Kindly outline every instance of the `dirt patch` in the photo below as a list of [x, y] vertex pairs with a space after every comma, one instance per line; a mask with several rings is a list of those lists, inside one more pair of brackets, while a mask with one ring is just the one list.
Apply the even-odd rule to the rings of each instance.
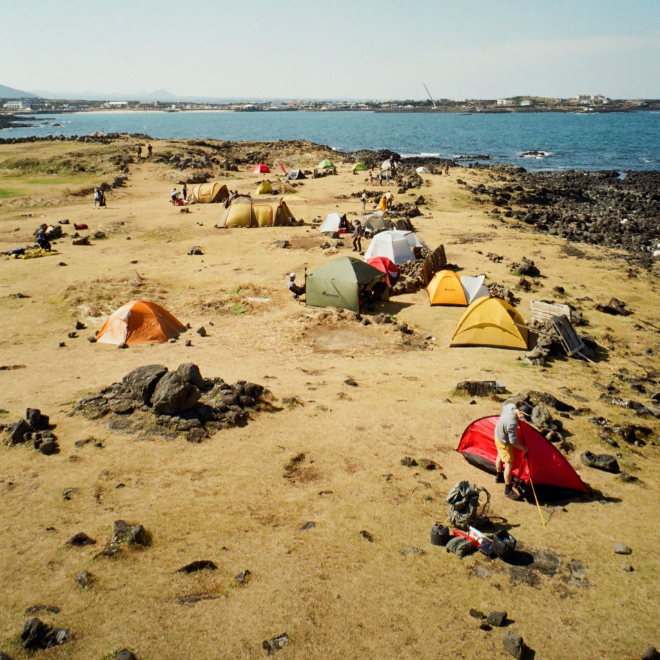
[[79, 318], [103, 317], [109, 315], [128, 302], [138, 299], [147, 299], [152, 302], [164, 302], [167, 291], [159, 284], [145, 279], [136, 274], [133, 278], [102, 278], [80, 283], [67, 287], [61, 294], [61, 301], [66, 310], [72, 317]]
[[319, 234], [318, 236], [304, 236], [292, 238], [289, 241], [291, 245], [291, 249], [295, 249], [310, 250], [319, 248], [323, 243], [327, 242], [327, 238], [324, 236]]
[[248, 284], [217, 293], [200, 296], [197, 300], [191, 303], [193, 309], [206, 312], [210, 311], [220, 315], [226, 315], [241, 316], [261, 313], [269, 311], [273, 306], [273, 289], [262, 287], [252, 284]]
[[366, 328], [330, 328], [323, 326], [319, 326], [307, 332], [307, 337], [312, 340], [315, 352], [323, 353], [344, 352], [351, 351], [357, 349], [367, 349], [372, 348], [379, 340]]

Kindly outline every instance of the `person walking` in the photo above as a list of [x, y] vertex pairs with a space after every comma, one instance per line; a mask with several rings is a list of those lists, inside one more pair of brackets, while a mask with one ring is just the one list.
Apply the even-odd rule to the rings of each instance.
[[449, 176], [449, 161], [446, 161], [445, 163], [445, 167], [444, 169], [445, 175]]
[[142, 147], [143, 146], [139, 145], [137, 147], [137, 155], [138, 159], [141, 159], [142, 155]]
[[388, 169], [385, 171], [386, 181], [386, 185], [389, 185], [390, 177], [390, 169]]
[[361, 240], [364, 235], [364, 228], [360, 221], [361, 220], [356, 219], [354, 224], [353, 235], [353, 251], [357, 251], [362, 254]]
[[94, 204], [93, 208], [96, 209], [98, 204], [100, 203], [100, 191], [99, 187], [95, 186], [94, 189]]
[[517, 436], [519, 421], [524, 420], [524, 415], [515, 402], [504, 403], [500, 417], [496, 426], [494, 439], [498, 455], [496, 461], [496, 483], [505, 483], [504, 495], [513, 500], [521, 500], [521, 495], [513, 489], [512, 482], [513, 478], [512, 471], [514, 459], [514, 449], [518, 449], [527, 455], [528, 449], [519, 443]]
[[363, 208], [363, 212], [366, 212], [367, 197], [366, 192], [367, 191], [363, 191], [361, 198]]

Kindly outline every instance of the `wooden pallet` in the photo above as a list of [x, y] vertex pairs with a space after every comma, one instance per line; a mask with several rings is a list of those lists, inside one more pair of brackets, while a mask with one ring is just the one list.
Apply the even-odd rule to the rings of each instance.
[[537, 321], [544, 323], [554, 317], [565, 315], [572, 322], [571, 308], [567, 305], [555, 303], [549, 303], [541, 301], [530, 301], [531, 319], [533, 321]]
[[567, 315], [563, 314], [549, 319], [553, 329], [557, 335], [568, 356], [570, 357], [578, 353], [587, 348], [573, 327]]

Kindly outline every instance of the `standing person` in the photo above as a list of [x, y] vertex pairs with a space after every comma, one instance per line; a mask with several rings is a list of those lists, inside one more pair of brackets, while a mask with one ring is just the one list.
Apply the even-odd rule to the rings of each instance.
[[171, 192], [171, 201], [172, 205], [176, 205], [178, 197], [179, 197], [179, 193], [176, 188], [173, 188]]
[[98, 204], [100, 203], [100, 191], [99, 187], [95, 186], [94, 189], [94, 207], [92, 208], [96, 209]]
[[449, 163], [447, 160], [445, 163], [445, 167], [444, 169], [445, 175], [449, 176]]
[[141, 159], [142, 155], [142, 147], [143, 146], [139, 145], [137, 147], [137, 155], [138, 159]]
[[385, 171], [386, 181], [386, 185], [389, 185], [390, 175], [390, 169], [388, 169]]
[[44, 251], [51, 251], [51, 245], [46, 236], [47, 225], [41, 224], [36, 234], [35, 241], [40, 248]]
[[150, 145], [149, 143], [147, 148], [148, 156], [150, 158], [151, 158], [153, 150], [151, 143]]
[[184, 203], [187, 199], [188, 195], [187, 185], [184, 183], [182, 190], [182, 198], [184, 201]]
[[101, 187], [99, 191], [100, 196], [99, 203], [99, 208], [106, 208], [106, 200], [105, 191]]
[[526, 456], [528, 452], [527, 447], [523, 446], [518, 442], [517, 433], [519, 422], [524, 419], [524, 414], [518, 408], [515, 402], [504, 403], [500, 417], [496, 426], [494, 439], [498, 454], [496, 461], [496, 483], [505, 483], [504, 495], [513, 500], [521, 500], [521, 495], [513, 489], [512, 482], [513, 477], [512, 470], [514, 459], [514, 448], [521, 450]]
[[378, 182], [379, 186], [382, 186], [382, 170], [379, 170], [378, 177]]
[[361, 198], [362, 203], [363, 207], [363, 212], [367, 212], [366, 211], [367, 198], [366, 191], [363, 191]]
[[368, 184], [369, 186], [373, 186], [373, 173], [370, 169], [368, 180]]
[[364, 228], [360, 221], [361, 220], [356, 219], [354, 224], [353, 235], [353, 251], [362, 252], [361, 240], [364, 235]]

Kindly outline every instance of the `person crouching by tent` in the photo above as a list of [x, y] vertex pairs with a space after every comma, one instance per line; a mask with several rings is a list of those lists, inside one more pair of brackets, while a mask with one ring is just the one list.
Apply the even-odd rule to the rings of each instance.
[[51, 251], [51, 245], [46, 236], [47, 224], [41, 224], [36, 234], [35, 241], [40, 248], [44, 251]]
[[179, 198], [179, 193], [176, 188], [173, 188], [171, 192], [171, 203], [176, 206]]
[[518, 408], [516, 403], [510, 402], [504, 405], [499, 419], [495, 429], [495, 435], [494, 439], [498, 454], [496, 461], [496, 483], [505, 483], [505, 496], [514, 500], [521, 500], [521, 495], [513, 489], [512, 482], [513, 477], [512, 472], [514, 457], [514, 448], [521, 450], [526, 454], [528, 450], [518, 442], [517, 433], [519, 421], [524, 419], [524, 414]]
[[364, 235], [364, 227], [360, 221], [361, 220], [356, 219], [354, 224], [353, 233], [353, 251], [357, 251], [362, 253], [361, 240]]
[[287, 283], [287, 287], [292, 293], [292, 297], [297, 300], [299, 296], [305, 294], [306, 290], [305, 283], [301, 287], [295, 283], [296, 273], [292, 272], [289, 276]]

